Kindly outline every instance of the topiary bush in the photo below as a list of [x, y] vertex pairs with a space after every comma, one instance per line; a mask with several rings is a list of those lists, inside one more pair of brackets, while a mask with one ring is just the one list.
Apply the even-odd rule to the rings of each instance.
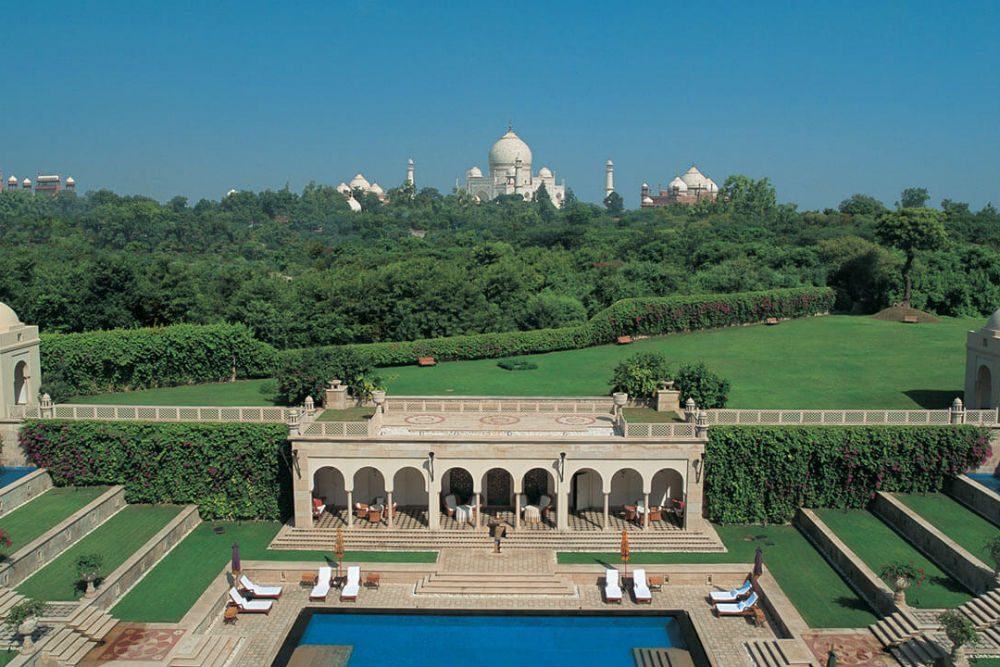
[[322, 401], [325, 388], [331, 379], [337, 378], [346, 384], [354, 397], [364, 397], [380, 383], [369, 360], [352, 349], [345, 347], [335, 348], [326, 347], [292, 351], [281, 355], [275, 371], [276, 401], [285, 405], [297, 405], [302, 403], [307, 396], [311, 396], [318, 404]]
[[666, 356], [660, 353], [636, 353], [621, 361], [615, 366], [611, 380], [611, 392], [626, 392], [630, 398], [650, 398], [654, 397], [660, 382], [670, 379], [672, 373], [671, 366]]
[[505, 370], [514, 371], [523, 371], [534, 370], [539, 367], [536, 363], [524, 360], [512, 359], [505, 359], [498, 362], [497, 366]]
[[991, 455], [987, 429], [969, 425], [957, 426], [870, 426], [844, 427], [760, 426], [714, 426], [709, 429], [705, 463], [705, 493], [708, 518], [717, 523], [784, 523], [790, 521], [798, 508], [863, 508], [874, 498], [877, 491], [915, 493], [939, 491], [946, 480], [979, 465]]
[[172, 423], [93, 421], [29, 420], [22, 425], [19, 441], [33, 465], [47, 468], [56, 486], [121, 484], [125, 487], [126, 501], [133, 503], [195, 503], [204, 519], [281, 519], [290, 515], [291, 501], [290, 455], [286, 427], [280, 424], [234, 423]]
[[730, 382], [708, 369], [703, 362], [683, 364], [673, 375], [675, 386], [680, 392], [680, 399], [682, 407], [689, 397], [693, 399], [698, 407], [710, 409], [721, 408], [726, 406], [730, 389]]

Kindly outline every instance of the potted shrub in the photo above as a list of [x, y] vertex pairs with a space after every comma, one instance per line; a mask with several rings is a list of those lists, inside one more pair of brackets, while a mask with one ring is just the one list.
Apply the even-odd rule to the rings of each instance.
[[1000, 535], [997, 535], [988, 540], [985, 544], [986, 549], [989, 553], [994, 562], [994, 573], [997, 584], [1000, 585]]
[[952, 650], [950, 656], [951, 664], [956, 667], [967, 667], [969, 663], [964, 651], [965, 645], [973, 645], [978, 642], [979, 636], [974, 624], [970, 619], [960, 612], [953, 609], [941, 614], [938, 619], [952, 645]]
[[103, 560], [101, 556], [97, 554], [86, 554], [79, 556], [76, 562], [76, 569], [81, 581], [85, 582], [86, 586], [84, 595], [88, 598], [92, 597], [97, 593], [93, 582], [99, 578], [103, 564]]
[[895, 592], [895, 604], [905, 604], [905, 591], [912, 585], [919, 585], [925, 577], [924, 569], [915, 567], [913, 563], [905, 563], [898, 561], [885, 565], [879, 575], [888, 582]]
[[4, 623], [8, 629], [22, 637], [22, 653], [30, 653], [34, 648], [32, 635], [38, 626], [38, 619], [44, 612], [47, 606], [45, 602], [37, 600], [26, 599], [10, 609]]

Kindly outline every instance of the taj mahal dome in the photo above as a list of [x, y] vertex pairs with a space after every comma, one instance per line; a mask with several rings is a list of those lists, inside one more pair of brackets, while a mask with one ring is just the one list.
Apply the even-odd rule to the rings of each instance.
[[565, 198], [565, 181], [557, 185], [553, 172], [547, 167], [543, 166], [536, 174], [532, 174], [532, 152], [528, 145], [508, 125], [508, 131], [494, 143], [488, 154], [489, 175], [484, 175], [479, 166], [474, 166], [466, 172], [466, 191], [480, 202], [489, 201], [501, 195], [510, 195], [519, 194], [526, 200], [532, 200], [539, 189], [543, 184], [553, 204], [559, 208], [563, 205]]

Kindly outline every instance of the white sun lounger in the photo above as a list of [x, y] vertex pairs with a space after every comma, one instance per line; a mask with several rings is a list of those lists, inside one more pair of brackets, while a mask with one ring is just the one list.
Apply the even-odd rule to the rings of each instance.
[[253, 582], [245, 575], [241, 575], [239, 582], [243, 589], [251, 592], [254, 598], [270, 598], [275, 599], [280, 597], [282, 590], [282, 586], [264, 586], [258, 585]]
[[719, 616], [727, 615], [745, 616], [751, 613], [752, 609], [757, 605], [758, 599], [755, 591], [746, 599], [735, 604], [724, 603], [714, 606]]
[[310, 594], [310, 601], [325, 600], [329, 590], [332, 577], [332, 568], [328, 566], [319, 567], [317, 582]]
[[622, 594], [619, 582], [619, 573], [617, 570], [608, 568], [606, 571], [605, 581], [606, 580], [604, 592], [606, 602], [614, 602], [621, 603], [622, 598]]
[[360, 587], [360, 566], [349, 566], [347, 574], [347, 580], [341, 592], [340, 600], [344, 601], [356, 601]]
[[714, 591], [710, 592], [710, 598], [713, 603], [734, 603], [747, 596], [752, 592], [752, 582], [748, 579], [740, 587], [725, 591]]
[[240, 613], [268, 613], [271, 609], [273, 605], [273, 600], [246, 600], [235, 587], [231, 587], [229, 594], [230, 598], [236, 606]]
[[633, 590], [635, 597], [636, 603], [651, 603], [652, 599], [651, 593], [646, 580], [646, 574], [644, 569], [635, 569], [633, 573]]

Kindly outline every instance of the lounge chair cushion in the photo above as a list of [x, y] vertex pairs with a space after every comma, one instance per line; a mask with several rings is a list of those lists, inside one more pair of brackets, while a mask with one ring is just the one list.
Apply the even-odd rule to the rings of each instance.
[[633, 588], [636, 600], [639, 601], [651, 601], [652, 596], [646, 581], [646, 574], [644, 569], [636, 569], [633, 573]]
[[310, 600], [316, 600], [325, 599], [329, 591], [332, 577], [332, 568], [328, 566], [324, 566], [319, 568], [317, 583], [312, 590], [310, 594]]
[[718, 603], [735, 602], [752, 593], [752, 584], [748, 578], [740, 587], [725, 591], [714, 591], [710, 592], [710, 597], [713, 602]]
[[619, 583], [619, 574], [617, 570], [613, 569], [606, 569], [605, 599], [609, 601], [620, 601], [622, 597], [621, 589]]
[[245, 590], [249, 590], [255, 598], [279, 598], [283, 590], [281, 586], [263, 586], [253, 583], [245, 574], [240, 577], [239, 583]]

